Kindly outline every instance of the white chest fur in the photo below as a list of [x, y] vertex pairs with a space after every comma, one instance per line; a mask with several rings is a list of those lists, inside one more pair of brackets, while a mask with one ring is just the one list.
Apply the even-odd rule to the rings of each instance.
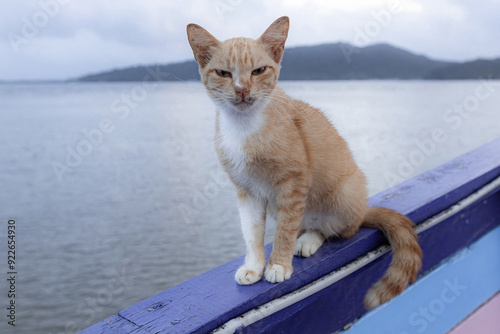
[[248, 157], [245, 147], [250, 137], [258, 133], [265, 124], [265, 115], [260, 111], [242, 115], [231, 112], [221, 111], [219, 118], [219, 135], [220, 141], [218, 144], [224, 153], [224, 157], [229, 161], [230, 171], [232, 177], [238, 184], [251, 192], [254, 196], [263, 197], [269, 200], [272, 192], [271, 186], [259, 179], [254, 175], [250, 174], [247, 167]]

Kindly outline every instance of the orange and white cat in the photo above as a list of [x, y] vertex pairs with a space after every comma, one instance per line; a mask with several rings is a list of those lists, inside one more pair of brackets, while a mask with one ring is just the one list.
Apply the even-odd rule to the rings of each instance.
[[[410, 281], [414, 281], [421, 266], [422, 253], [411, 220], [393, 210], [379, 207], [368, 207], [365, 177], [356, 164], [345, 141], [322, 113], [304, 102], [292, 99], [276, 86], [289, 28], [289, 17], [280, 17], [256, 40], [242, 37], [219, 41], [199, 25], [193, 24], [187, 26], [188, 38], [198, 64], [203, 84], [217, 108], [216, 121], [216, 147], [220, 161], [236, 188], [242, 229], [247, 251], [244, 264], [238, 269], [235, 278], [238, 283], [244, 285], [253, 284], [263, 277], [270, 282], [281, 282], [290, 278], [293, 270], [292, 259], [294, 255], [308, 257], [314, 254], [328, 237], [348, 238], [353, 236], [361, 226], [380, 228], [393, 246], [393, 259], [387, 272], [368, 292], [365, 298], [365, 306], [370, 309], [382, 304], [402, 292]], [[276, 216], [277, 225], [272, 252], [267, 265], [264, 250], [265, 223], [267, 214]]]

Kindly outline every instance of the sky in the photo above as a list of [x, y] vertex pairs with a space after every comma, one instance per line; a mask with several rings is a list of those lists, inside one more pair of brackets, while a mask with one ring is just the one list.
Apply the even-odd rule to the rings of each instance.
[[186, 39], [186, 24], [196, 23], [204, 27], [220, 40], [241, 36], [258, 38], [273, 21], [283, 15], [290, 16], [291, 23], [287, 47], [336, 42], [347, 42], [360, 47], [378, 43], [387, 43], [435, 59], [453, 61], [465, 61], [480, 58], [500, 58], [500, 0], [338, 0], [334, 1], [320, 0], [143, 0], [84, 0], [0, 0], [0, 80], [63, 80], [128, 66], [171, 63], [192, 59], [192, 52]]

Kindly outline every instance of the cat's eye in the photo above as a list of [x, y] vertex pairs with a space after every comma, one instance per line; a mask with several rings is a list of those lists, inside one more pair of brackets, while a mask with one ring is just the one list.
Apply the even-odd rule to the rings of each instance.
[[232, 75], [230, 72], [221, 70], [216, 70], [216, 74], [221, 77], [229, 78], [233, 76]]
[[259, 75], [263, 73], [267, 68], [266, 66], [259, 68], [252, 71], [252, 75]]

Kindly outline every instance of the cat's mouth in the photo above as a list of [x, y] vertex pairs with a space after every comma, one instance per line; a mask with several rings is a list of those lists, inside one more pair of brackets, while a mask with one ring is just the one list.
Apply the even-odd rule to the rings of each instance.
[[240, 111], [246, 111], [250, 109], [254, 104], [255, 103], [255, 99], [243, 100], [240, 99], [240, 100], [233, 101], [233, 105]]

